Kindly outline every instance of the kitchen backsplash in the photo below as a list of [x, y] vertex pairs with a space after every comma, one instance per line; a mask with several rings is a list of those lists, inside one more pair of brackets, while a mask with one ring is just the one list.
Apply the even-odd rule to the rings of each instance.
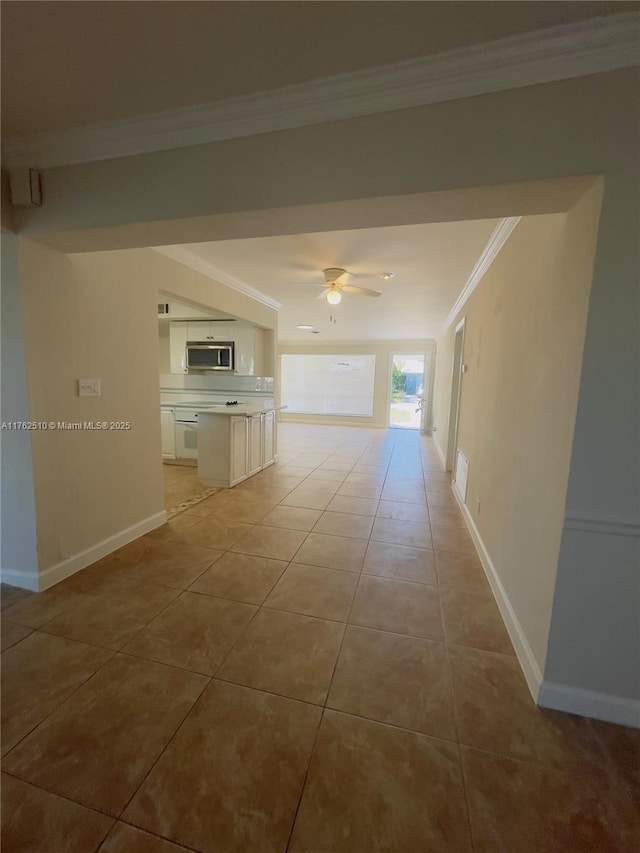
[[241, 392], [262, 392], [273, 396], [274, 390], [274, 377], [241, 376], [233, 374], [217, 375], [213, 376], [209, 375], [204, 376], [171, 374], [160, 374], [160, 388], [168, 390], [204, 391]]

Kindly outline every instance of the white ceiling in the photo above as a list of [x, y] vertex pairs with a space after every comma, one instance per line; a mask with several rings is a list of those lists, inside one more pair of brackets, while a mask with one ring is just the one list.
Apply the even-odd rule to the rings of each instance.
[[2, 133], [7, 137], [51, 130], [63, 130], [101, 121], [114, 120], [266, 90], [335, 74], [369, 68], [564, 23], [637, 9], [637, 2], [273, 2], [79, 2], [3, 0], [0, 8], [2, 19]]
[[[499, 220], [493, 219], [457, 222], [423, 224], [191, 244], [183, 247], [199, 264], [208, 264], [212, 275], [219, 271], [282, 303], [279, 315], [278, 336], [281, 341], [301, 341], [421, 339], [435, 337], [464, 286]], [[343, 267], [353, 274], [347, 283], [382, 291], [382, 296], [375, 298], [345, 293], [341, 303], [332, 312], [326, 302], [315, 297], [322, 292], [322, 270], [328, 267]], [[316, 335], [295, 328], [302, 324], [311, 324], [321, 333]], [[396, 273], [393, 279], [385, 282], [378, 277], [383, 271]], [[329, 319], [331, 312], [337, 320], [334, 325]]]

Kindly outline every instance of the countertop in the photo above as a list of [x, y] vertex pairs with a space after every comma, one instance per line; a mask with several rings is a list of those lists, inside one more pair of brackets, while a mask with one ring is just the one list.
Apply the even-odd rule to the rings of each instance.
[[265, 406], [245, 404], [234, 406], [228, 406], [224, 405], [218, 406], [210, 406], [206, 408], [198, 409], [199, 420], [202, 421], [202, 416], [235, 416], [249, 416], [272, 411], [280, 411], [288, 407], [285, 406]]

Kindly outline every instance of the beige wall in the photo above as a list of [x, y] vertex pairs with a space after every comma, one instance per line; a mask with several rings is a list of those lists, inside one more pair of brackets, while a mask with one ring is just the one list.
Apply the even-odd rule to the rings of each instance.
[[467, 369], [462, 378], [457, 445], [470, 461], [466, 503], [541, 673], [544, 672], [565, 504], [601, 195], [601, 184], [596, 185], [570, 213], [522, 218], [490, 269], [440, 340], [438, 355], [437, 433], [442, 452], [446, 455], [453, 347], [456, 325], [465, 317], [464, 360]]
[[170, 347], [169, 322], [158, 322], [159, 332], [159, 372], [161, 375], [170, 373]]
[[[392, 364], [391, 359], [394, 354], [406, 355], [431, 353], [435, 351], [435, 342], [430, 340], [416, 341], [373, 341], [369, 344], [365, 343], [345, 343], [335, 342], [323, 345], [301, 344], [279, 344], [278, 355], [287, 354], [338, 354], [353, 355], [372, 354], [376, 355], [373, 413], [373, 417], [288, 414], [284, 411], [280, 413], [280, 419], [284, 422], [290, 422], [348, 426], [364, 426], [378, 428], [386, 428], [389, 424], [390, 385]], [[276, 368], [276, 389], [279, 394], [280, 380], [280, 358], [278, 357]]]
[[[62, 579], [65, 561], [82, 560], [83, 553], [163, 513], [159, 405], [159, 370], [160, 350], [157, 313], [158, 289], [219, 306], [221, 310], [245, 313], [245, 318], [275, 325], [275, 311], [151, 250], [65, 255], [29, 240], [19, 239], [19, 266], [30, 420], [51, 422], [118, 421], [131, 422], [130, 431], [53, 430], [31, 433], [33, 459], [38, 561], [41, 586]], [[78, 398], [76, 387], [79, 378], [100, 378], [102, 385], [101, 397]]]
[[[36, 431], [32, 437], [40, 573], [116, 534], [163, 511], [159, 419], [157, 291], [124, 275], [115, 275], [92, 255], [71, 258], [21, 239], [20, 258], [26, 360], [31, 420], [48, 422], [123, 421], [132, 423], [129, 431]], [[78, 378], [100, 378], [102, 385], [101, 397], [78, 397], [76, 387]]]
[[[475, 217], [531, 214], [521, 196], [510, 194], [508, 184], [601, 174], [605, 179], [565, 514], [575, 519], [571, 533], [563, 533], [555, 601], [546, 671], [567, 688], [639, 699], [638, 608], [629, 599], [637, 569], [623, 543], [637, 544], [640, 511], [638, 506], [639, 340], [637, 329], [639, 286], [637, 239], [640, 228], [638, 197], [638, 69], [626, 69], [422, 107], [173, 151], [44, 170], [45, 205], [15, 216], [22, 234], [85, 248], [170, 244], [178, 242], [400, 223], [389, 199], [407, 194], [403, 221], [425, 221], [423, 206], [414, 207], [416, 194], [430, 194], [429, 221], [463, 218], [455, 193], [467, 187], [492, 187], [492, 204], [482, 201], [472, 210]], [[544, 184], [536, 201], [548, 200], [537, 212], [555, 212], [552, 183]], [[315, 229], [299, 211], [306, 205], [314, 212]], [[586, 603], [606, 601], [608, 606], [595, 614]]]

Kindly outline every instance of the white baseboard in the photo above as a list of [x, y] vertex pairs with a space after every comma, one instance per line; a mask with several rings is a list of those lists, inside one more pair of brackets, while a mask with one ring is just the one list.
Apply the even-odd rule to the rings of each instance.
[[460, 508], [467, 527], [474, 542], [479, 557], [518, 659], [534, 702], [538, 703], [539, 692], [543, 679], [542, 674], [517, 617], [491, 559], [466, 505], [465, 505], [455, 487], [452, 492]]
[[40, 572], [36, 578], [30, 573], [9, 570], [2, 573], [2, 581], [13, 585], [35, 591], [43, 591], [47, 589], [132, 541], [158, 527], [166, 522], [166, 511], [161, 511], [101, 541], [87, 549], [64, 560]]
[[2, 568], [0, 571], [1, 582], [19, 588], [37, 592], [38, 590], [38, 574], [19, 570]]
[[446, 458], [444, 453], [438, 441], [437, 433], [432, 433], [433, 444], [437, 454], [441, 462], [443, 470], [446, 470]]
[[538, 698], [538, 705], [547, 708], [567, 712], [636, 728], [640, 728], [640, 700], [636, 700], [545, 681], [540, 686]]

